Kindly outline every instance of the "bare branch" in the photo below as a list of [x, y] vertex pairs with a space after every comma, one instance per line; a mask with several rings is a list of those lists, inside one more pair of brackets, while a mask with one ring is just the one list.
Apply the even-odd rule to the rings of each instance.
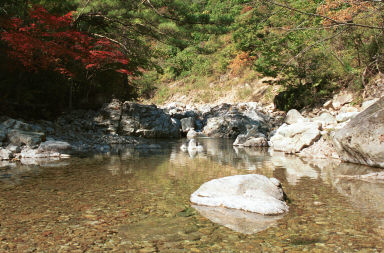
[[296, 55], [290, 59], [289, 60], [285, 65], [288, 66], [292, 61], [296, 59], [304, 53], [306, 52], [318, 44], [322, 43], [326, 41], [334, 38], [346, 31], [346, 29], [344, 29], [333, 35], [329, 37], [327, 37], [317, 41], [310, 45], [305, 48]]
[[81, 10], [74, 21], [74, 23], [77, 23], [78, 20], [84, 12], [85, 8], [87, 7], [91, 0], [87, 0], [87, 2], [86, 2]]
[[118, 45], [122, 48], [127, 52], [129, 52], [128, 48], [122, 43], [114, 39], [108, 37], [104, 35], [93, 33], [92, 34], [93, 36], [106, 39]]

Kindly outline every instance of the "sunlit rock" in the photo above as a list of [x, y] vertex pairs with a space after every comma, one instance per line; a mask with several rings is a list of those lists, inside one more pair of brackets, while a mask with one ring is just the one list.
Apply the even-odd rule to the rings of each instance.
[[293, 109], [289, 110], [284, 121], [286, 123], [290, 125], [293, 124], [301, 122], [307, 121], [297, 110]]
[[288, 211], [288, 207], [284, 201], [284, 194], [279, 181], [274, 178], [268, 178], [262, 175], [252, 174], [240, 175], [226, 177], [212, 180], [201, 185], [200, 188], [191, 195], [190, 200], [193, 204], [208, 206], [219, 206], [253, 212], [265, 215], [281, 214]]
[[322, 138], [309, 147], [303, 149], [299, 154], [300, 156], [314, 158], [326, 159], [331, 158], [338, 159], [339, 157], [337, 153], [335, 148], [334, 148], [332, 143], [324, 138]]
[[278, 151], [282, 151], [288, 153], [295, 153], [301, 151], [302, 149], [311, 145], [320, 138], [321, 135], [320, 130], [321, 124], [317, 122], [303, 122], [290, 125], [283, 124], [277, 131], [275, 135], [270, 139], [273, 149]]
[[10, 150], [6, 149], [0, 147], [0, 161], [3, 160], [10, 160], [13, 156], [12, 152]]
[[384, 167], [384, 98], [381, 98], [380, 100], [358, 115], [354, 118], [343, 128], [336, 131], [333, 137], [333, 141], [340, 157], [344, 161], [352, 162], [374, 166]]
[[359, 112], [341, 112], [343, 113], [339, 113], [336, 117], [337, 122], [344, 122], [349, 120], [353, 118], [359, 114]]

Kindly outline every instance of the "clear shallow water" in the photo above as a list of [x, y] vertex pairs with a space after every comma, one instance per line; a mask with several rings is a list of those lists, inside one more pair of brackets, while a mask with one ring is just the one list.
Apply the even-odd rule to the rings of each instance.
[[[298, 252], [306, 251], [317, 252], [380, 252], [384, 250], [384, 184], [343, 178], [342, 175], [363, 174], [379, 170], [351, 164], [337, 164], [330, 161], [306, 161], [296, 157], [279, 154], [270, 155], [266, 149], [233, 149], [231, 140], [201, 139], [205, 152], [197, 154], [188, 154], [179, 150], [182, 141], [162, 142], [162, 149], [149, 151], [117, 150], [115, 155], [101, 155], [48, 162], [41, 162], [41, 166], [34, 165], [10, 167], [3, 163], [0, 169], [0, 251], [9, 252], [103, 252], [107, 251], [128, 252]], [[256, 173], [279, 178], [289, 199], [290, 212], [282, 217], [267, 218], [224, 209], [194, 209], [189, 202], [189, 195], [203, 183], [211, 179], [225, 176]]]

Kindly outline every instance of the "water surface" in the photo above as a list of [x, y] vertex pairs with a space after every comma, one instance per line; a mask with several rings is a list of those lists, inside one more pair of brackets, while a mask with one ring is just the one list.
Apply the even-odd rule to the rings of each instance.
[[[304, 251], [319, 252], [380, 252], [384, 250], [384, 183], [353, 180], [341, 176], [370, 173], [379, 169], [349, 164], [340, 164], [326, 160], [305, 160], [292, 156], [286, 156], [279, 153], [270, 154], [266, 149], [233, 149], [231, 140], [202, 139], [204, 153], [184, 153], [179, 148], [183, 141], [160, 142], [161, 150], [134, 150], [117, 147], [112, 154], [97, 155], [56, 161], [30, 161], [31, 165], [13, 165], [0, 164], [0, 250], [6, 252], [158, 252], [300, 252]], [[193, 208], [189, 201], [190, 194], [206, 181], [223, 176], [254, 173], [279, 178], [289, 199], [290, 212], [282, 217], [262, 217], [252, 214], [225, 209]]]

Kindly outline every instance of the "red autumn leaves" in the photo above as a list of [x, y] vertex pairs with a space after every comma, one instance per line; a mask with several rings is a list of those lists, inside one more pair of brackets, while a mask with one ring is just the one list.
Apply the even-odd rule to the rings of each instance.
[[73, 25], [72, 13], [69, 13], [63, 16], [56, 16], [49, 13], [42, 7], [36, 7], [30, 11], [28, 21], [24, 21], [19, 18], [12, 18], [5, 22], [5, 29], [1, 34], [1, 40], [7, 44], [9, 57], [22, 65], [29, 71], [36, 71], [50, 69], [63, 75], [68, 78], [75, 78], [79, 70], [96, 71], [100, 71], [111, 69], [124, 74], [132, 74], [126, 68], [129, 61], [116, 45], [105, 39], [97, 39], [83, 32], [76, 30]]

